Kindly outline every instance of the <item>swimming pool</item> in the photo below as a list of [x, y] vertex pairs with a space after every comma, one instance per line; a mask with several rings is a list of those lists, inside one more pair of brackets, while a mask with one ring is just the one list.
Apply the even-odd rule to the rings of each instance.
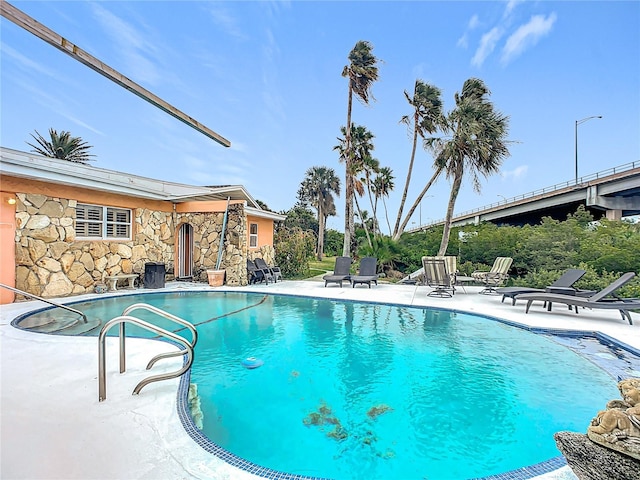
[[[467, 478], [501, 472], [557, 456], [552, 436], [558, 430], [584, 430], [596, 410], [616, 395], [615, 380], [580, 356], [544, 337], [484, 318], [446, 311], [254, 294], [175, 294], [103, 299], [93, 305], [78, 303], [73, 307], [109, 320], [134, 301], [146, 301], [197, 323], [200, 336], [191, 381], [198, 384], [205, 412], [205, 433], [213, 441], [241, 457], [266, 467], [298, 474], [342, 478]], [[246, 370], [239, 362], [249, 356], [259, 356], [265, 364], [256, 370]]]

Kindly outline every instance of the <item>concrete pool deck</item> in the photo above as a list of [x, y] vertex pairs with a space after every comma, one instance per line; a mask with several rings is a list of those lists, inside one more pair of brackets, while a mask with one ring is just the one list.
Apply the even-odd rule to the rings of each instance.
[[[130, 395], [135, 385], [150, 374], [144, 368], [153, 355], [168, 350], [165, 343], [151, 340], [127, 339], [127, 373], [118, 374], [117, 338], [107, 338], [107, 399], [98, 403], [98, 346], [96, 337], [69, 337], [26, 332], [10, 326], [11, 321], [19, 315], [46, 305], [38, 300], [0, 306], [0, 347], [1, 351], [0, 404], [0, 478], [7, 479], [254, 479], [260, 478], [232, 466], [202, 449], [186, 432], [178, 417], [176, 395], [179, 379], [148, 384], [139, 395]], [[549, 313], [537, 302], [525, 316], [523, 303], [512, 306], [509, 301], [501, 304], [499, 296], [477, 294], [479, 287], [466, 287], [466, 293], [459, 288], [454, 298], [428, 298], [429, 287], [420, 286], [380, 284], [371, 288], [331, 285], [325, 288], [322, 281], [284, 281], [277, 284], [211, 288], [207, 285], [174, 282], [168, 283], [165, 290], [216, 290], [291, 294], [337, 299], [389, 303], [411, 306], [433, 306], [486, 315], [533, 327], [600, 332], [636, 349], [640, 349], [640, 315], [631, 313], [635, 325], [628, 325], [617, 311], [583, 310], [577, 315], [559, 304]], [[536, 478], [541, 479], [576, 479], [567, 466]], [[160, 362], [152, 372], [176, 371], [182, 363], [181, 357]], [[71, 297], [58, 300], [62, 303], [109, 296], [110, 294]], [[159, 290], [121, 290], [117, 294], [140, 293]]]

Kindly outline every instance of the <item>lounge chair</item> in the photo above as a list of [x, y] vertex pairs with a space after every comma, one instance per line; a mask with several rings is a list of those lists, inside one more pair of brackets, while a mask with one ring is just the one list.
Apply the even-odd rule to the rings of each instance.
[[495, 289], [497, 293], [502, 295], [502, 302], [507, 298], [511, 298], [513, 306], [516, 302], [516, 296], [521, 294], [542, 292], [553, 293], [562, 293], [583, 296], [588, 296], [597, 292], [589, 290], [582, 290], [574, 288], [573, 284], [579, 280], [587, 271], [579, 269], [568, 269], [566, 272], [550, 285], [544, 289], [520, 286], [507, 287]]
[[325, 281], [325, 288], [328, 283], [338, 283], [342, 287], [343, 280], [350, 282], [350, 269], [352, 261], [351, 257], [337, 257], [335, 263], [334, 269], [332, 274], [328, 274], [323, 276], [323, 280]]
[[350, 280], [354, 289], [356, 284], [367, 284], [371, 289], [371, 284], [373, 281], [377, 286], [377, 281], [378, 277], [377, 273], [377, 259], [374, 257], [365, 257], [361, 259], [359, 267], [358, 274], [350, 276]]
[[472, 273], [471, 277], [484, 285], [484, 289], [478, 293], [485, 294], [496, 293], [496, 287], [500, 285], [509, 278], [508, 272], [513, 260], [511, 257], [497, 257], [490, 271], [488, 272], [477, 271]]
[[[545, 302], [549, 305], [548, 310], [552, 303], [559, 303], [574, 307], [576, 314], [578, 314], [579, 307], [595, 309], [616, 309], [620, 311], [622, 318], [632, 325], [632, 321], [629, 310], [640, 309], [640, 299], [627, 299], [615, 297], [613, 292], [632, 280], [635, 276], [635, 272], [629, 272], [624, 274], [605, 288], [598, 292], [588, 297], [584, 297], [555, 293], [540, 292], [520, 294], [517, 298], [527, 301], [525, 312], [527, 314], [533, 301], [541, 301]], [[605, 298], [611, 295], [614, 298]]]
[[265, 282], [268, 286], [269, 280], [273, 281], [273, 277], [270, 271], [258, 268], [254, 261], [247, 259], [247, 264], [248, 280], [249, 284], [254, 284], [260, 282], [260, 283]]
[[425, 284], [435, 289], [428, 293], [428, 296], [451, 297], [454, 295], [455, 291], [454, 287], [451, 281], [451, 275], [447, 269], [445, 260], [441, 258], [426, 257], [422, 257], [422, 261], [424, 272]]
[[260, 257], [256, 257], [254, 261], [258, 269], [269, 271], [273, 277], [274, 283], [277, 283], [278, 279], [282, 280], [282, 274], [280, 268], [277, 266], [270, 266]]

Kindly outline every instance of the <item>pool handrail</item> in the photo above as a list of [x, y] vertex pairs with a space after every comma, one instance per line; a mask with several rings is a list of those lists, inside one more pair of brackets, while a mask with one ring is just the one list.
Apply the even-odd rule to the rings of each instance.
[[70, 311], [79, 315], [83, 318], [83, 323], [88, 323], [88, 319], [84, 313], [80, 311], [62, 304], [57, 303], [43, 298], [38, 296], [10, 286], [0, 283], [0, 287], [14, 292], [26, 297], [29, 297], [60, 308]]
[[116, 324], [120, 324], [119, 346], [120, 344], [120, 373], [124, 373], [126, 369], [125, 352], [125, 344], [124, 327], [125, 323], [132, 323], [140, 327], [166, 337], [184, 346], [184, 350], [180, 350], [180, 354], [187, 354], [187, 359], [182, 367], [177, 371], [151, 376], [139, 382], [134, 389], [132, 394], [138, 394], [147, 384], [158, 381], [176, 378], [188, 371], [193, 362], [193, 349], [190, 342], [182, 337], [150, 323], [132, 316], [118, 316], [105, 323], [100, 332], [98, 339], [99, 346], [98, 359], [98, 364], [99, 402], [106, 400], [106, 346], [105, 341], [107, 332]]
[[[192, 341], [189, 343], [194, 351], [198, 339], [196, 327], [189, 322], [159, 308], [146, 303], [138, 303], [129, 306], [123, 310], [122, 316], [128, 316], [133, 311], [139, 309], [146, 310], [173, 321], [187, 328], [192, 333]], [[176, 352], [169, 352], [160, 354], [152, 358], [149, 362], [146, 368], [147, 370], [151, 369], [156, 362], [162, 359], [181, 355], [184, 353], [180, 351]]]

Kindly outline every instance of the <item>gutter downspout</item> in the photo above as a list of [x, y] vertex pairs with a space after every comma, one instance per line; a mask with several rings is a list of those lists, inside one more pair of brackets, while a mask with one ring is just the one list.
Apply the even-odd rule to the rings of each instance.
[[218, 254], [216, 265], [216, 270], [220, 270], [219, 269], [221, 263], [224, 243], [224, 238], [226, 230], [227, 221], [228, 215], [228, 210], [230, 201], [230, 197], [227, 198], [227, 203], [223, 219], [222, 231], [220, 240], [220, 244]]

